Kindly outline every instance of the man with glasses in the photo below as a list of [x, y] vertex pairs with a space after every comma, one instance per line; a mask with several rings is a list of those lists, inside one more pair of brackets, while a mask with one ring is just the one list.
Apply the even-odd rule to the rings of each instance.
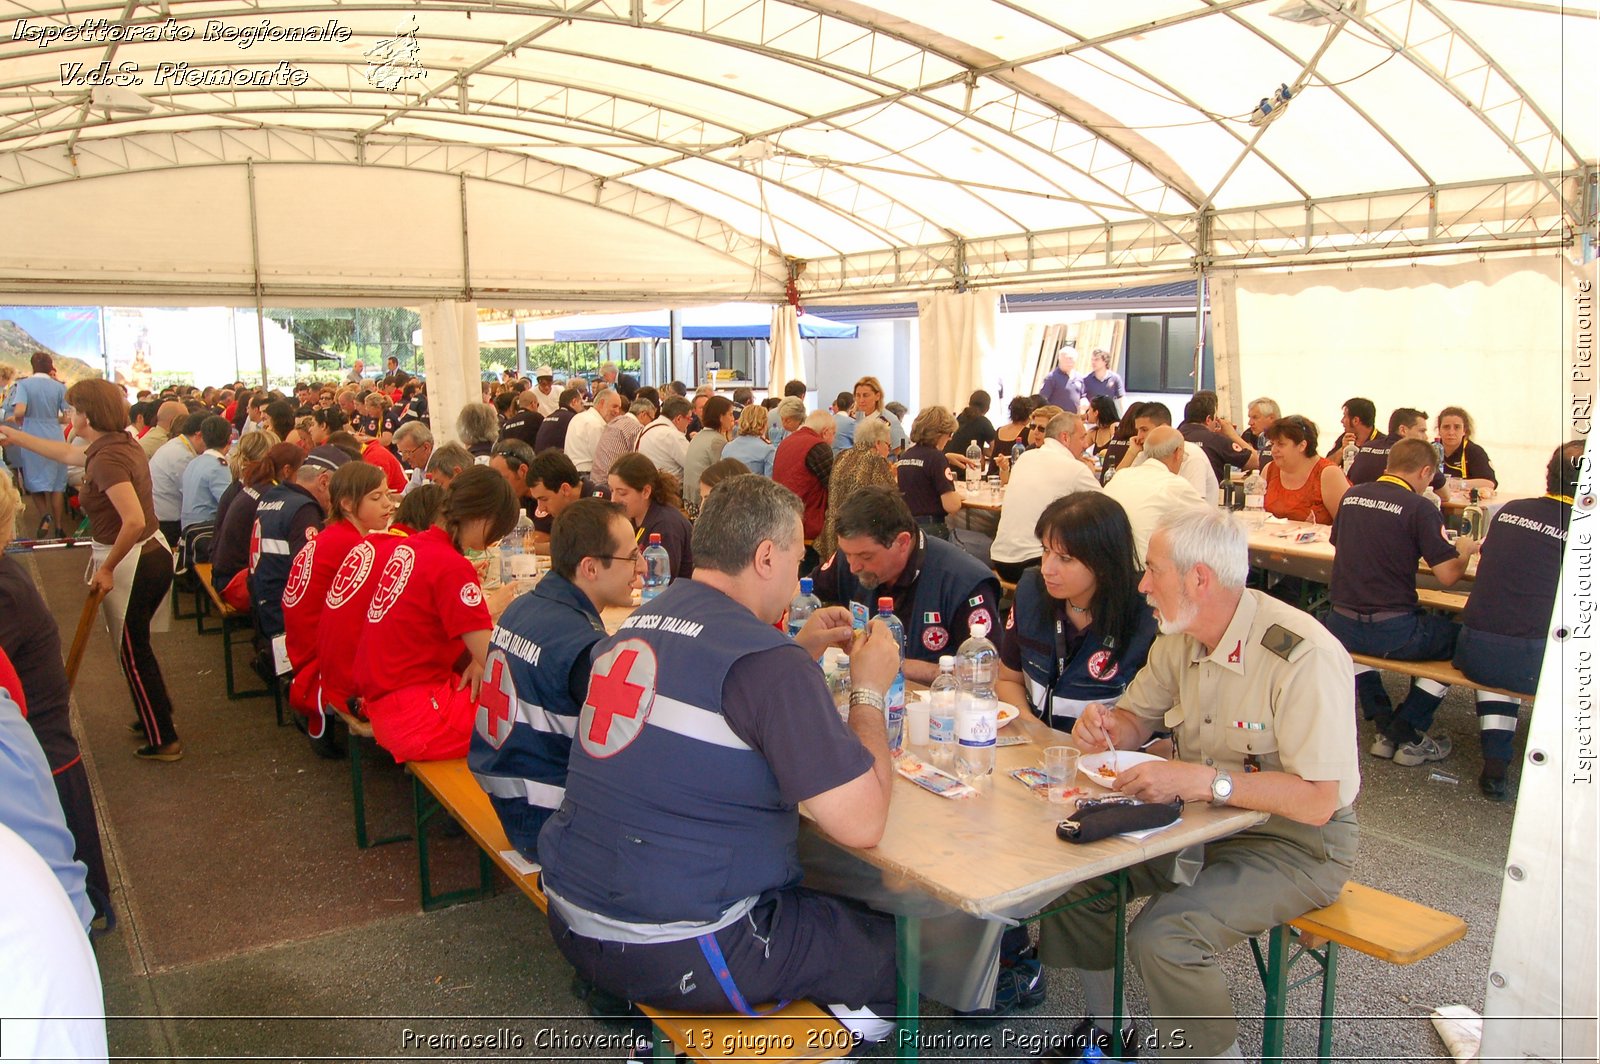
[[407, 493], [425, 481], [425, 472], [434, 449], [433, 437], [427, 425], [418, 419], [401, 424], [395, 431], [392, 437], [396, 453], [407, 466], [407, 482], [403, 492]]
[[511, 603], [493, 630], [469, 753], [469, 766], [489, 797], [513, 846], [529, 860], [538, 860], [538, 832], [563, 800], [572, 739], [590, 679], [592, 647], [606, 635], [600, 612], [609, 607], [627, 607], [643, 567], [631, 524], [617, 504], [586, 498], [567, 506], [554, 523], [551, 538], [551, 569], [531, 591]]

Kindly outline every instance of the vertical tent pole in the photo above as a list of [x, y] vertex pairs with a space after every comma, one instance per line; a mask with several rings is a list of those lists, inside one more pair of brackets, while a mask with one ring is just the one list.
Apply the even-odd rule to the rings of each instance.
[[261, 272], [258, 221], [256, 194], [256, 182], [252, 160], [246, 160], [252, 249], [254, 290], [257, 321], [258, 341], [262, 387], [269, 388], [267, 358], [265, 347], [263, 291]]

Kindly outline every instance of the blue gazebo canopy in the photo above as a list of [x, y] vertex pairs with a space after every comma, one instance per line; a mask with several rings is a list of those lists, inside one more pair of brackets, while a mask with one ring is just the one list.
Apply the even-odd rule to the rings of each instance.
[[[665, 339], [669, 337], [669, 326], [659, 324], [629, 323], [596, 328], [578, 329], [559, 329], [554, 332], [554, 340], [561, 342], [599, 342], [638, 339]], [[681, 332], [684, 340], [770, 340], [770, 322], [751, 322], [746, 324], [730, 323], [683, 326]], [[836, 322], [807, 313], [798, 319], [801, 339], [854, 339], [860, 334], [857, 326]]]

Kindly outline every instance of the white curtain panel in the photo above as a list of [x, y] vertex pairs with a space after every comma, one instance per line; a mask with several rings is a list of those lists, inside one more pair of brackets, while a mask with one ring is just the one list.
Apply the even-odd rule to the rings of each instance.
[[[1490, 454], [1504, 495], [1542, 495], [1545, 466], [1554, 447], [1569, 437], [1564, 404], [1568, 332], [1575, 298], [1575, 270], [1560, 256], [1542, 255], [1446, 264], [1417, 263], [1345, 269], [1238, 271], [1230, 300], [1227, 275], [1219, 274], [1212, 305], [1223, 309], [1222, 361], [1237, 357], [1242, 405], [1259, 395], [1276, 399], [1285, 414], [1300, 413], [1317, 424], [1323, 453], [1338, 430], [1341, 405], [1358, 395], [1375, 401], [1380, 429], [1386, 429], [1390, 412], [1401, 405], [1423, 409], [1433, 418], [1446, 405], [1463, 406], [1476, 420], [1475, 440]], [[1237, 353], [1227, 351], [1230, 336], [1237, 336]]]
[[963, 409], [972, 391], [983, 386], [986, 368], [996, 356], [998, 298], [988, 291], [937, 291], [928, 299], [920, 301], [919, 408], [942, 404], [954, 412]]
[[1230, 418], [1243, 433], [1246, 404], [1254, 397], [1241, 394], [1239, 340], [1237, 322], [1237, 288], [1235, 275], [1231, 273], [1206, 276], [1207, 294], [1216, 386], [1219, 398], [1218, 411]]
[[476, 303], [471, 301], [435, 301], [421, 306], [421, 326], [431, 427], [437, 445], [458, 440], [455, 427], [458, 414], [467, 402], [481, 402], [481, 364], [478, 341], [478, 319]]
[[768, 392], [772, 395], [781, 395], [784, 385], [791, 380], [806, 380], [804, 351], [800, 337], [797, 310], [792, 304], [784, 303], [773, 306], [769, 343]]

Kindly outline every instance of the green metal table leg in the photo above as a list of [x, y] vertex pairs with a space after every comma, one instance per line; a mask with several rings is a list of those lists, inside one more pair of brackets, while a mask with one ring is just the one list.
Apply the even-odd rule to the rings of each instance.
[[1329, 941], [1325, 949], [1325, 958], [1323, 962], [1321, 1009], [1322, 1013], [1319, 1026], [1318, 1060], [1324, 1064], [1330, 1060], [1335, 1011], [1335, 993], [1339, 943]]
[[1128, 880], [1126, 868], [1115, 872], [1113, 887], [1116, 893], [1116, 903], [1114, 929], [1113, 999], [1112, 1006], [1112, 1059], [1122, 1059], [1126, 1047], [1122, 1043], [1124, 1006], [1126, 948], [1126, 913]]
[[920, 1058], [920, 1018], [921, 922], [919, 917], [901, 915], [896, 917], [897, 1007], [897, 1056], [900, 1061], [915, 1063]]
[[347, 753], [350, 765], [356, 838], [358, 849], [367, 849], [369, 845], [365, 805], [363, 770], [363, 753], [360, 737], [352, 732], [347, 732]]
[[430, 853], [426, 825], [443, 808], [418, 778], [413, 775], [414, 820], [418, 851], [419, 884], [423, 911], [432, 911], [487, 896], [492, 892], [494, 866], [487, 853], [479, 849], [478, 856], [480, 879], [478, 886], [435, 894], [432, 889]]
[[225, 667], [225, 686], [227, 697], [231, 700], [235, 700], [240, 697], [236, 690], [234, 666], [233, 643], [232, 638], [233, 626], [228, 619], [224, 618], [222, 624], [223, 652]]
[[1281, 923], [1269, 932], [1268, 955], [1263, 978], [1265, 1001], [1261, 1060], [1266, 1064], [1282, 1060], [1285, 1036], [1285, 1017], [1288, 972], [1289, 926]]

